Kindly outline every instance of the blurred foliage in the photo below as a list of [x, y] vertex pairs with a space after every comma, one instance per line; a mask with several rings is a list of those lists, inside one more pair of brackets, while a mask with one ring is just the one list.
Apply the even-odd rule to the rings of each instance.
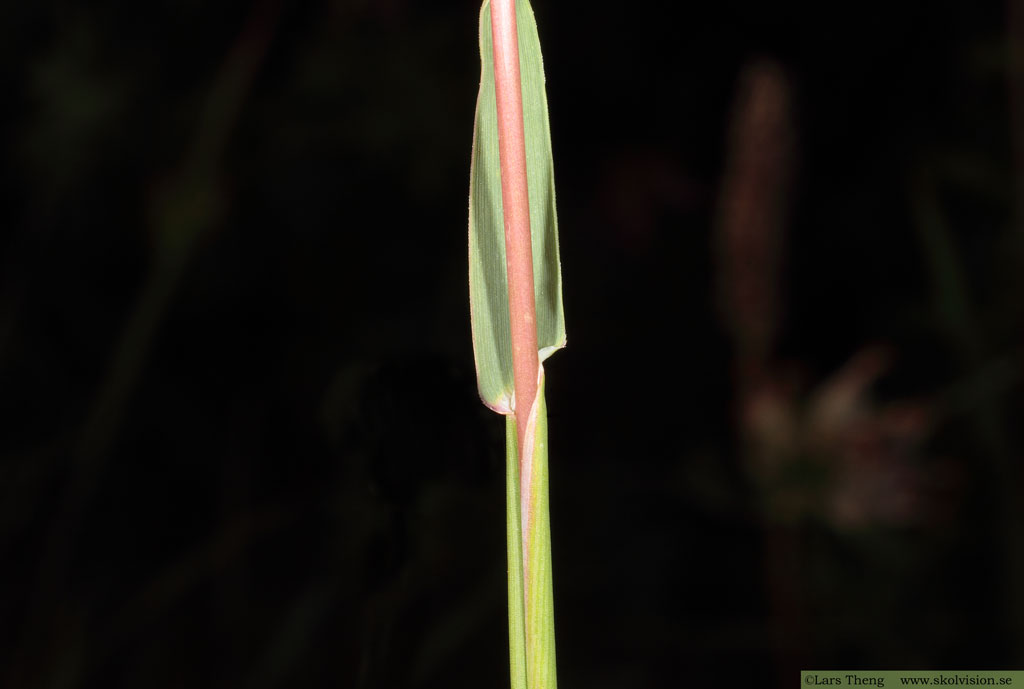
[[[0, 687], [479, 687], [507, 682], [502, 426], [475, 397], [468, 319], [466, 196], [477, 69], [477, 3], [349, 0], [174, 3], [19, 3], [0, 8], [0, 83], [4, 85], [0, 271]], [[596, 11], [538, 0], [558, 180], [569, 351], [550, 365], [552, 529], [561, 681], [565, 687], [664, 687], [776, 676], [783, 687], [794, 667], [1020, 667], [1024, 656], [1024, 562], [1021, 507], [1024, 225], [1012, 190], [1020, 188], [1018, 74], [1006, 65], [1020, 50], [1001, 2], [839, 6], [731, 1]], [[768, 147], [742, 125], [755, 73], [775, 74], [781, 150]], [[736, 198], [751, 205], [746, 213], [726, 212]]]

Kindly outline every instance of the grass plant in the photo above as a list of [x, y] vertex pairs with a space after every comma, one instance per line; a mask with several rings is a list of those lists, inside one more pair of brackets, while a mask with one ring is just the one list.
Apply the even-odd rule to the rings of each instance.
[[471, 315], [478, 386], [484, 404], [506, 417], [508, 586], [510, 669], [512, 689], [556, 689], [547, 455], [547, 430], [543, 360], [565, 344], [551, 146], [541, 53], [534, 16], [528, 0], [485, 0], [480, 15], [481, 80], [474, 132], [470, 195], [469, 246]]

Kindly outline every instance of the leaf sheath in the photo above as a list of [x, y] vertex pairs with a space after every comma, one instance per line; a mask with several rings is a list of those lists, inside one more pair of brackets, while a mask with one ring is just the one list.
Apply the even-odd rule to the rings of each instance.
[[556, 689], [554, 615], [548, 479], [547, 414], [542, 372], [530, 437], [533, 443], [532, 470], [527, 482], [518, 470], [517, 436], [514, 417], [508, 416], [506, 422], [507, 477], [507, 518], [509, 569], [509, 622], [512, 689]]

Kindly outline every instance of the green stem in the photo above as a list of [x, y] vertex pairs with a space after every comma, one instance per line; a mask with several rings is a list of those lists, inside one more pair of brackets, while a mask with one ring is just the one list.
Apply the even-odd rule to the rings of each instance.
[[506, 417], [507, 480], [507, 525], [509, 568], [509, 624], [512, 689], [556, 689], [556, 675], [552, 568], [548, 476], [547, 417], [542, 374], [534, 414], [531, 420], [532, 456], [532, 470], [527, 484], [519, 474], [516, 422], [513, 416]]
[[516, 424], [513, 416], [506, 416], [506, 428], [507, 480], [506, 484], [507, 512], [508, 601], [511, 689], [527, 689], [526, 633], [525, 626], [525, 602], [520, 499], [520, 492]]

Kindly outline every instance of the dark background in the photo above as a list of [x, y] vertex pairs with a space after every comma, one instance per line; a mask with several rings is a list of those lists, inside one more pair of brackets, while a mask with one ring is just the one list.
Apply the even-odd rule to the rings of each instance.
[[[0, 257], [0, 687], [507, 687], [503, 422], [478, 402], [473, 374], [466, 261], [468, 171], [478, 73], [477, 3], [398, 0], [205, 1], [6, 3], [0, 12], [3, 144]], [[795, 685], [799, 668], [1024, 668], [1024, 557], [1021, 523], [1024, 213], [1012, 202], [1024, 169], [1013, 148], [1023, 135], [1010, 5], [995, 2], [867, 3], [722, 2], [602, 5], [535, 0], [548, 80], [569, 347], [547, 363], [559, 682], [566, 688]]]

